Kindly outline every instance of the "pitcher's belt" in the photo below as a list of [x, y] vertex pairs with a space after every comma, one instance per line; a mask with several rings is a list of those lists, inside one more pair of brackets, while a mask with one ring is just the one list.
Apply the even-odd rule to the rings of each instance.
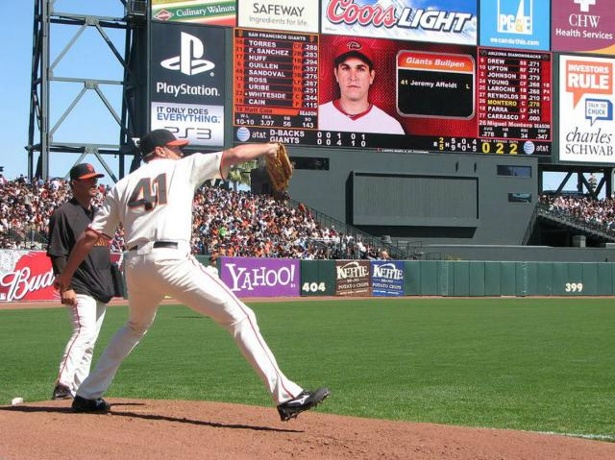
[[[152, 246], [154, 249], [159, 248], [169, 248], [176, 249], [178, 248], [178, 244], [177, 242], [169, 241], [155, 241]], [[128, 250], [130, 251], [134, 251], [139, 249], [139, 246], [133, 246], [133, 247]]]

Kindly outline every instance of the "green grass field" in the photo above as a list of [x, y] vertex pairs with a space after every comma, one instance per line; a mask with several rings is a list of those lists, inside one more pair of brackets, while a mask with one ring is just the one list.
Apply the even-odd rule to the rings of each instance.
[[[308, 388], [329, 385], [333, 395], [318, 411], [363, 417], [573, 434], [615, 442], [615, 301], [606, 298], [492, 299], [371, 299], [365, 300], [313, 301], [251, 304], [257, 314], [262, 331], [287, 376]], [[210, 400], [265, 406], [270, 405], [270, 398], [225, 331], [210, 320], [182, 306], [162, 306], [152, 330], [124, 363], [106, 396], [165, 399]], [[9, 404], [12, 397], [21, 396], [27, 401], [48, 400], [69, 329], [64, 308], [0, 311], [0, 405]], [[126, 317], [127, 307], [111, 307], [98, 343], [97, 356]]]

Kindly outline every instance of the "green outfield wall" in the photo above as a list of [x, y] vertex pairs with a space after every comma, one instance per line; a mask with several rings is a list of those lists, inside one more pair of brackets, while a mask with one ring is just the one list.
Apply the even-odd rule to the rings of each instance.
[[[428, 296], [456, 297], [533, 296], [615, 296], [615, 262], [506, 261], [460, 261], [456, 260], [386, 261], [351, 260], [301, 260], [297, 283], [298, 287], [296, 295], [309, 297], [314, 296]], [[218, 261], [222, 274], [227, 258], [223, 257]], [[199, 261], [207, 266], [208, 257], [199, 256]], [[235, 291], [240, 296], [251, 296], [250, 292]], [[268, 259], [263, 259], [261, 263], [266, 264]]]
[[[523, 297], [528, 296], [615, 296], [615, 262], [545, 262], [523, 261], [428, 261], [394, 261], [402, 267], [402, 295], [408, 296], [478, 297], [509, 296]], [[354, 295], [365, 296], [365, 286], [368, 282], [373, 295], [373, 269], [367, 275], [356, 276], [356, 268], [351, 276], [345, 276], [341, 267], [353, 266], [360, 262], [349, 260], [342, 261], [330, 260], [300, 260], [300, 296], [334, 296]], [[209, 260], [208, 256], [196, 256], [200, 262], [207, 266]], [[380, 264], [384, 261], [359, 261], [362, 263]], [[220, 269], [224, 261], [223, 257], [219, 262]], [[352, 289], [356, 286], [356, 295]]]
[[[544, 296], [615, 296], [615, 262], [597, 262], [458, 260], [304, 260], [277, 258], [253, 258], [221, 257], [215, 262], [219, 277], [238, 297], [361, 296], [439, 296], [443, 297]], [[53, 272], [49, 259], [43, 251], [21, 251], [5, 250], [6, 255], [16, 260], [15, 267], [6, 269], [0, 284], [0, 302], [27, 301], [58, 301], [57, 292], [53, 287]], [[205, 266], [210, 265], [209, 256], [197, 256], [198, 261]], [[125, 285], [124, 298], [129, 294]]]
[[[529, 262], [507, 261], [402, 261], [403, 279], [403, 295], [408, 296], [483, 297], [492, 296], [608, 296], [615, 295], [615, 263], [605, 262]], [[342, 294], [335, 291], [340, 282], [341, 270], [337, 269], [334, 261], [301, 261], [301, 296], [334, 295], [350, 295], [346, 291]], [[374, 260], [374, 264], [383, 262]]]

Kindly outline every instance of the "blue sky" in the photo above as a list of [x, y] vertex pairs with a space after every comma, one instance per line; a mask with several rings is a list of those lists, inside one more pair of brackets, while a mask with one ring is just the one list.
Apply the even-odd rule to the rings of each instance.
[[[0, 74], [0, 87], [2, 91], [2, 103], [0, 107], [0, 122], [5, 133], [4, 142], [0, 159], [0, 165], [4, 166], [4, 176], [12, 180], [21, 173], [27, 174], [27, 156], [24, 147], [27, 143], [28, 130], [29, 96], [33, 18], [33, 3], [28, 1], [21, 2], [11, 2], [11, 20], [5, 20], [0, 28], [0, 58], [4, 65], [4, 69]], [[10, 0], [2, 0], [3, 6], [7, 6]]]
[[[34, 19], [34, 1], [23, 0], [10, 3], [10, 17], [5, 20], [0, 30], [0, 57], [4, 64], [0, 79], [2, 91], [2, 103], [0, 107], [0, 121], [6, 133], [0, 161], [6, 178], [15, 179], [21, 174], [27, 175], [28, 162], [25, 147], [28, 142], [32, 56], [32, 42]], [[54, 133], [54, 140], [113, 144], [117, 144], [119, 139], [119, 126], [94, 91], [88, 90], [62, 123], [57, 123], [83, 88], [83, 84], [52, 82], [50, 125], [58, 127]], [[59, 60], [54, 68], [54, 76], [61, 77], [122, 80], [122, 68], [97, 31], [89, 26], [79, 37], [64, 57]], [[120, 17], [125, 13], [120, 0], [89, 1], [66, 0], [56, 0], [54, 11]], [[51, 63], [55, 60], [79, 31], [79, 26], [51, 25]], [[50, 157], [49, 171], [51, 176], [64, 176], [79, 157], [75, 154], [53, 153]], [[121, 108], [121, 86], [101, 85], [101, 90], [119, 116]], [[124, 50], [124, 32], [104, 28], [123, 56]], [[105, 161], [117, 176], [118, 160], [112, 156], [104, 156]], [[89, 162], [105, 173], [101, 164], [94, 155], [89, 155], [81, 161]], [[0, 4], [8, 7], [9, 0], [0, 0]], [[103, 182], [110, 180], [108, 173]]]
[[[31, 74], [34, 1], [10, 1], [10, 15], [0, 28], [0, 57], [5, 66], [0, 75], [0, 87], [2, 91], [2, 103], [0, 107], [0, 122], [5, 132], [4, 144], [0, 156], [0, 165], [4, 167], [4, 176], [12, 180], [22, 174], [27, 175], [27, 153], [25, 149], [28, 139]], [[54, 68], [54, 76], [118, 80], [122, 80], [121, 67], [96, 30], [89, 26]], [[114, 144], [118, 143], [119, 127], [100, 99], [91, 91], [87, 91], [84, 97], [67, 116], [54, 133], [54, 140]], [[119, 0], [88, 1], [80, 0], [56, 0], [54, 11], [120, 17], [124, 14], [123, 6]], [[50, 122], [52, 129], [84, 86], [73, 83], [54, 83], [51, 90], [52, 97]], [[80, 29], [76, 26], [52, 25], [51, 56], [52, 63]], [[77, 154], [53, 153], [50, 158], [49, 172], [51, 176], [65, 176], [70, 168], [79, 158]], [[120, 86], [104, 85], [100, 88], [120, 116], [121, 92]], [[105, 29], [122, 55], [124, 51], [123, 31]], [[105, 161], [117, 177], [119, 167], [117, 157], [105, 156]], [[81, 160], [94, 164], [95, 168], [106, 174], [96, 156], [90, 155]], [[557, 188], [559, 181], [546, 179], [544, 189]], [[109, 174], [101, 182], [112, 184]], [[0, 0], [0, 5], [8, 6], [10, 0]], [[130, 165], [129, 160], [126, 165], [127, 172]]]

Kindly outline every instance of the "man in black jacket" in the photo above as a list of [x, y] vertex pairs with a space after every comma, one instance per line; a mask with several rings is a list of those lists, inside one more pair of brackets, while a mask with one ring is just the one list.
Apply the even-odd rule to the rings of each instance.
[[[72, 331], [60, 363], [59, 372], [51, 399], [71, 399], [82, 381], [89, 375], [94, 347], [105, 316], [107, 304], [113, 296], [114, 290], [111, 272], [109, 241], [101, 238], [91, 252], [79, 266], [68, 290], [61, 292], [61, 301], [68, 310]], [[50, 219], [47, 255], [51, 258], [54, 274], [62, 273], [70, 253], [78, 237], [91, 223], [97, 208], [91, 204], [98, 192], [97, 181], [103, 174], [96, 173], [92, 165], [84, 163], [74, 166], [70, 171], [70, 185], [73, 197], [57, 208]]]

